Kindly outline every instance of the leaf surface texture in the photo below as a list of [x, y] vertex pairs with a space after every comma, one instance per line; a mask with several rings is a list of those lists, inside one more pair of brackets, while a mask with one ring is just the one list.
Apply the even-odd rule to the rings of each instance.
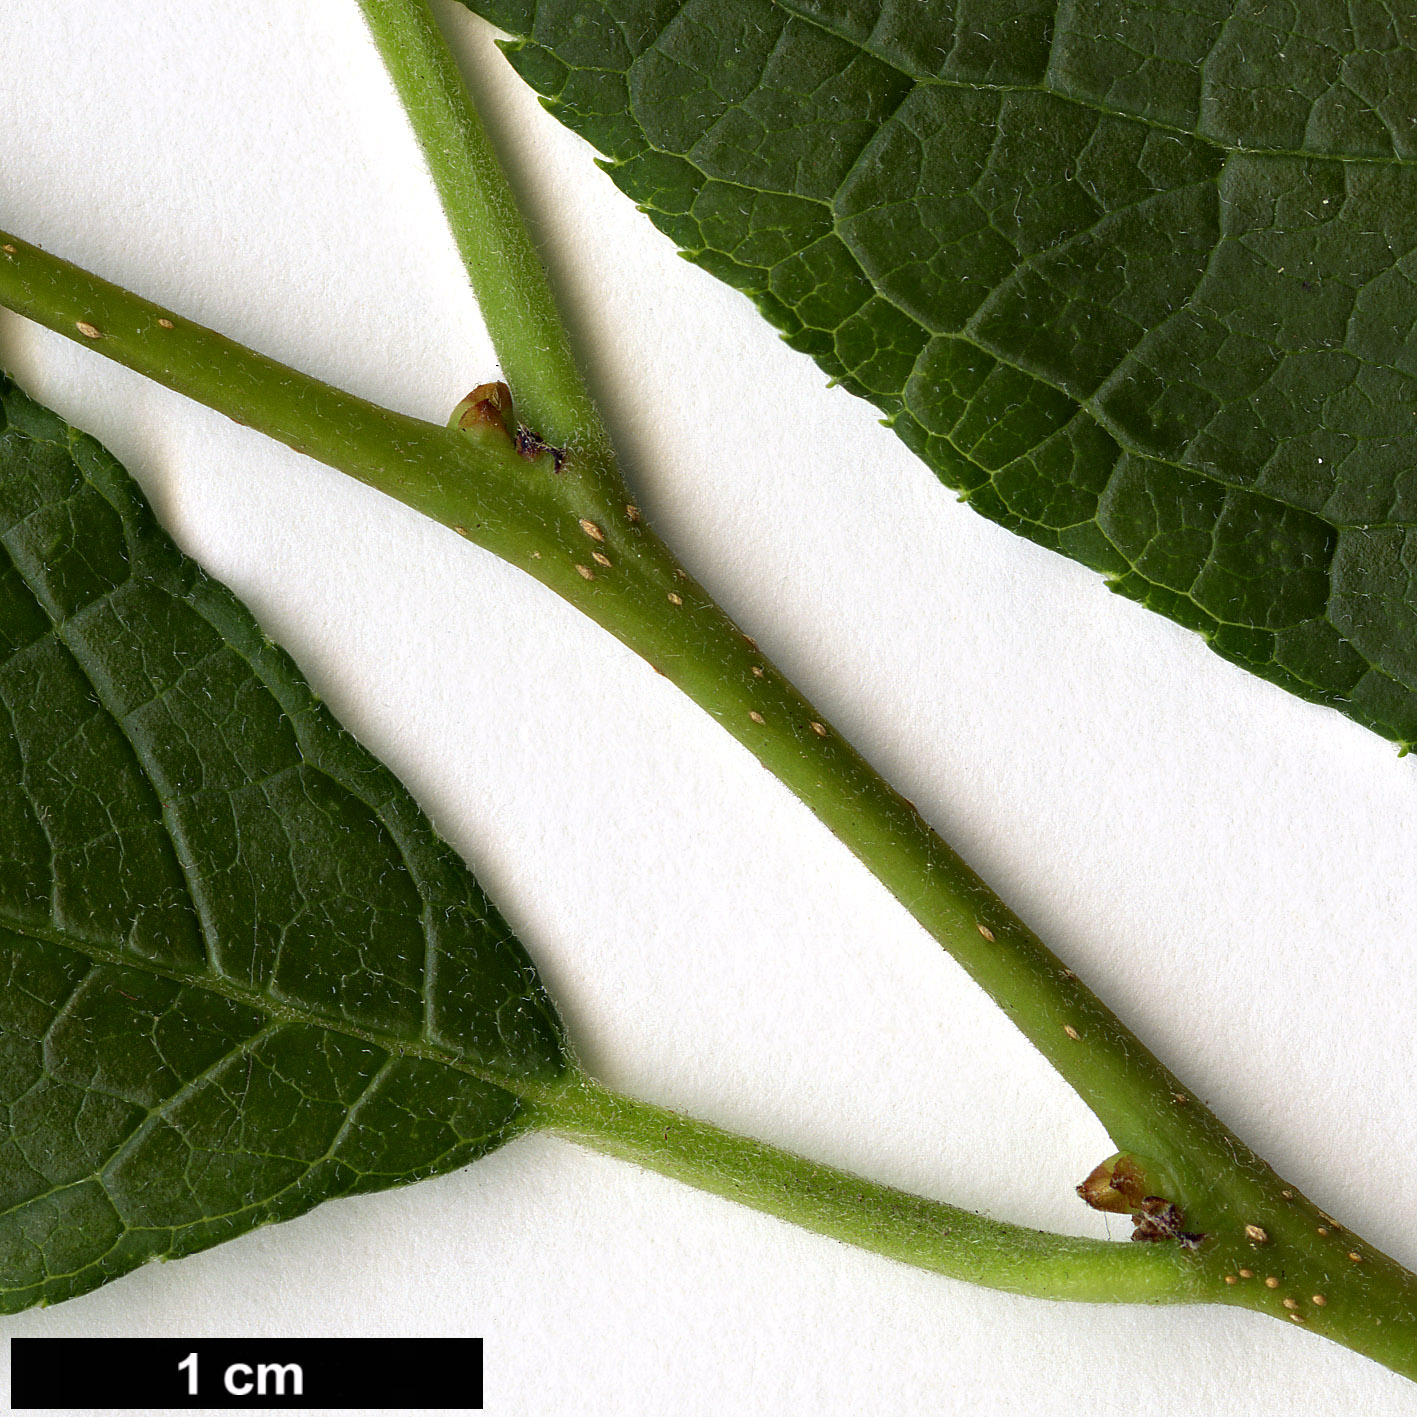
[[1116, 590], [1202, 633], [1220, 654], [1309, 699], [1333, 705], [1404, 745], [1417, 740], [1417, 440], [1417, 10], [1324, 0], [714, 0], [463, 0], [513, 36], [508, 57], [558, 117], [601, 149], [611, 176], [693, 260], [751, 296], [791, 343], [876, 406], [910, 447], [985, 516], [1102, 571]]
[[77, 1295], [150, 1259], [184, 1255], [335, 1197], [387, 1187], [461, 1166], [525, 1126], [527, 1091], [553, 1083], [569, 1067], [561, 1026], [528, 958], [453, 850], [441, 841], [397, 780], [342, 730], [241, 604], [175, 548], [113, 457], [0, 378], [0, 1296], [5, 1311]]

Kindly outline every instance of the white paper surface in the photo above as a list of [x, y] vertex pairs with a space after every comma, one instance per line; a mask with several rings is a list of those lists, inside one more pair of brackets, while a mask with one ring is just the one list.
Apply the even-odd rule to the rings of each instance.
[[[1409, 1265], [1417, 1264], [1417, 1031], [1412, 1027], [1417, 763], [1335, 713], [1307, 706], [1221, 662], [1195, 637], [1110, 594], [1096, 575], [999, 530], [963, 507], [858, 403], [783, 345], [745, 300], [683, 261], [509, 73], [479, 21], [440, 4], [530, 211], [640, 504], [682, 558], [772, 656], [1188, 1084], [1314, 1200]], [[106, 442], [134, 473], [181, 544], [242, 596], [352, 730], [391, 764], [479, 873], [537, 958], [585, 1063], [605, 1082], [863, 1173], [1031, 1225], [1106, 1236], [1071, 1188], [1112, 1147], [1088, 1112], [962, 973], [784, 789], [661, 678], [541, 588], [437, 526], [72, 344], [0, 311], [0, 359], [30, 392]], [[548, 1138], [526, 1138], [455, 1176], [341, 1204], [0, 1325], [0, 1335], [484, 1335], [487, 1411], [499, 1414], [1169, 1414], [1417, 1413], [1417, 1389], [1354, 1354], [1264, 1318], [1212, 1308], [1149, 1310], [1022, 1301], [914, 1272]], [[437, 421], [496, 367], [411, 138], [348, 0], [7, 0], [0, 23], [0, 226], [358, 394]]]

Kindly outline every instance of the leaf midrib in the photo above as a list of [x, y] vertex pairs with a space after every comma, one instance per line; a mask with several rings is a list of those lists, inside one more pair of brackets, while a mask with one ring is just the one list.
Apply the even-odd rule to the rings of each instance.
[[[102, 1185], [103, 1172], [120, 1160], [144, 1135], [153, 1117], [193, 1092], [224, 1065], [230, 1055], [223, 1055], [157, 1107], [149, 1109], [144, 1117], [105, 1160], [103, 1168], [90, 1174], [53, 1186], [49, 1190], [31, 1196], [0, 1212], [2, 1218], [75, 1189], [95, 1183]], [[299, 1185], [314, 1167], [333, 1157], [360, 1110], [384, 1081], [393, 1060], [389, 1056], [369, 1079], [358, 1095], [346, 1108], [345, 1116], [322, 1157], [303, 1163], [302, 1174], [271, 1194], [223, 1212], [204, 1216], [203, 1223], [210, 1223], [265, 1209], [286, 1192]], [[109, 1251], [126, 1235], [137, 1233], [172, 1233], [185, 1227], [170, 1225], [134, 1224], [125, 1219], [122, 1230]], [[102, 1262], [101, 1256], [73, 1270], [48, 1275], [48, 1281], [74, 1277]], [[276, 1023], [260, 1030], [245, 1041], [244, 1048], [283, 1025]], [[275, 1159], [300, 1160], [247, 1149], [243, 1154]], [[20, 1292], [33, 1286], [23, 1285], [0, 1290], [9, 1293]], [[506, 1131], [512, 1123], [497, 1130]]]
[[372, 1044], [392, 1056], [410, 1056], [454, 1069], [482, 1082], [496, 1087], [531, 1105], [549, 1103], [574, 1083], [576, 1072], [571, 1067], [564, 1078], [551, 1083], [524, 1077], [514, 1077], [454, 1055], [427, 1041], [401, 1037], [302, 1009], [259, 992], [244, 988], [225, 977], [199, 974], [147, 960], [110, 945], [26, 921], [0, 915], [0, 928], [20, 937], [74, 951], [100, 964], [130, 969], [188, 987], [198, 988], [272, 1018], [277, 1024], [313, 1027]]

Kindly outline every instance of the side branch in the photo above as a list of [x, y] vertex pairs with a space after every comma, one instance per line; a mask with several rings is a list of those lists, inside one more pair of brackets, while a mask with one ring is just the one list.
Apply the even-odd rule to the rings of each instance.
[[512, 394], [528, 427], [540, 437], [609, 472], [615, 461], [607, 435], [578, 368], [544, 270], [515, 199], [455, 63], [424, 0], [359, 0], [364, 17], [422, 152]]
[[621, 1158], [827, 1236], [956, 1279], [1033, 1297], [1104, 1302], [1185, 1302], [1203, 1299], [1193, 1261], [1173, 1247], [1090, 1240], [1028, 1229], [875, 1183], [607, 1089], [583, 1076], [555, 1100], [534, 1106], [537, 1123], [587, 1147]]
[[968, 1282], [1034, 1297], [1088, 1302], [1223, 1303], [1248, 1308], [1324, 1336], [1417, 1381], [1417, 1278], [1343, 1229], [1274, 1177], [1281, 1213], [1273, 1231], [1243, 1235], [1238, 1249], [1231, 1235], [1208, 1236], [1194, 1249], [1167, 1243], [1106, 1242], [1033, 1231], [878, 1184], [603, 1088], [588, 1077], [575, 1076], [565, 1090], [532, 1103], [536, 1124], [596, 1150], [630, 1161], [811, 1230], [899, 1261]]

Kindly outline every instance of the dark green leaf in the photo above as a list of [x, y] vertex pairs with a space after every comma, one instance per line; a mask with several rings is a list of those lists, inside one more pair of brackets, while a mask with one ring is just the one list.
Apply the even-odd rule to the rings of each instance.
[[529, 960], [467, 870], [388, 771], [353, 743], [232, 595], [176, 550], [115, 460], [0, 378], [0, 1144], [0, 1309], [77, 1295], [152, 1258], [186, 1254], [337, 1196], [392, 1186], [460, 1166], [511, 1137], [525, 1123], [524, 1097], [568, 1069], [562, 1028]]
[[559, 117], [607, 153], [610, 174], [695, 261], [752, 296], [792, 343], [882, 410], [901, 437], [987, 517], [1105, 572], [1116, 589], [1203, 633], [1222, 655], [1407, 744], [1417, 738], [1417, 458], [1417, 11], [1326, 0], [768, 0], [463, 0], [515, 36], [508, 56]]

